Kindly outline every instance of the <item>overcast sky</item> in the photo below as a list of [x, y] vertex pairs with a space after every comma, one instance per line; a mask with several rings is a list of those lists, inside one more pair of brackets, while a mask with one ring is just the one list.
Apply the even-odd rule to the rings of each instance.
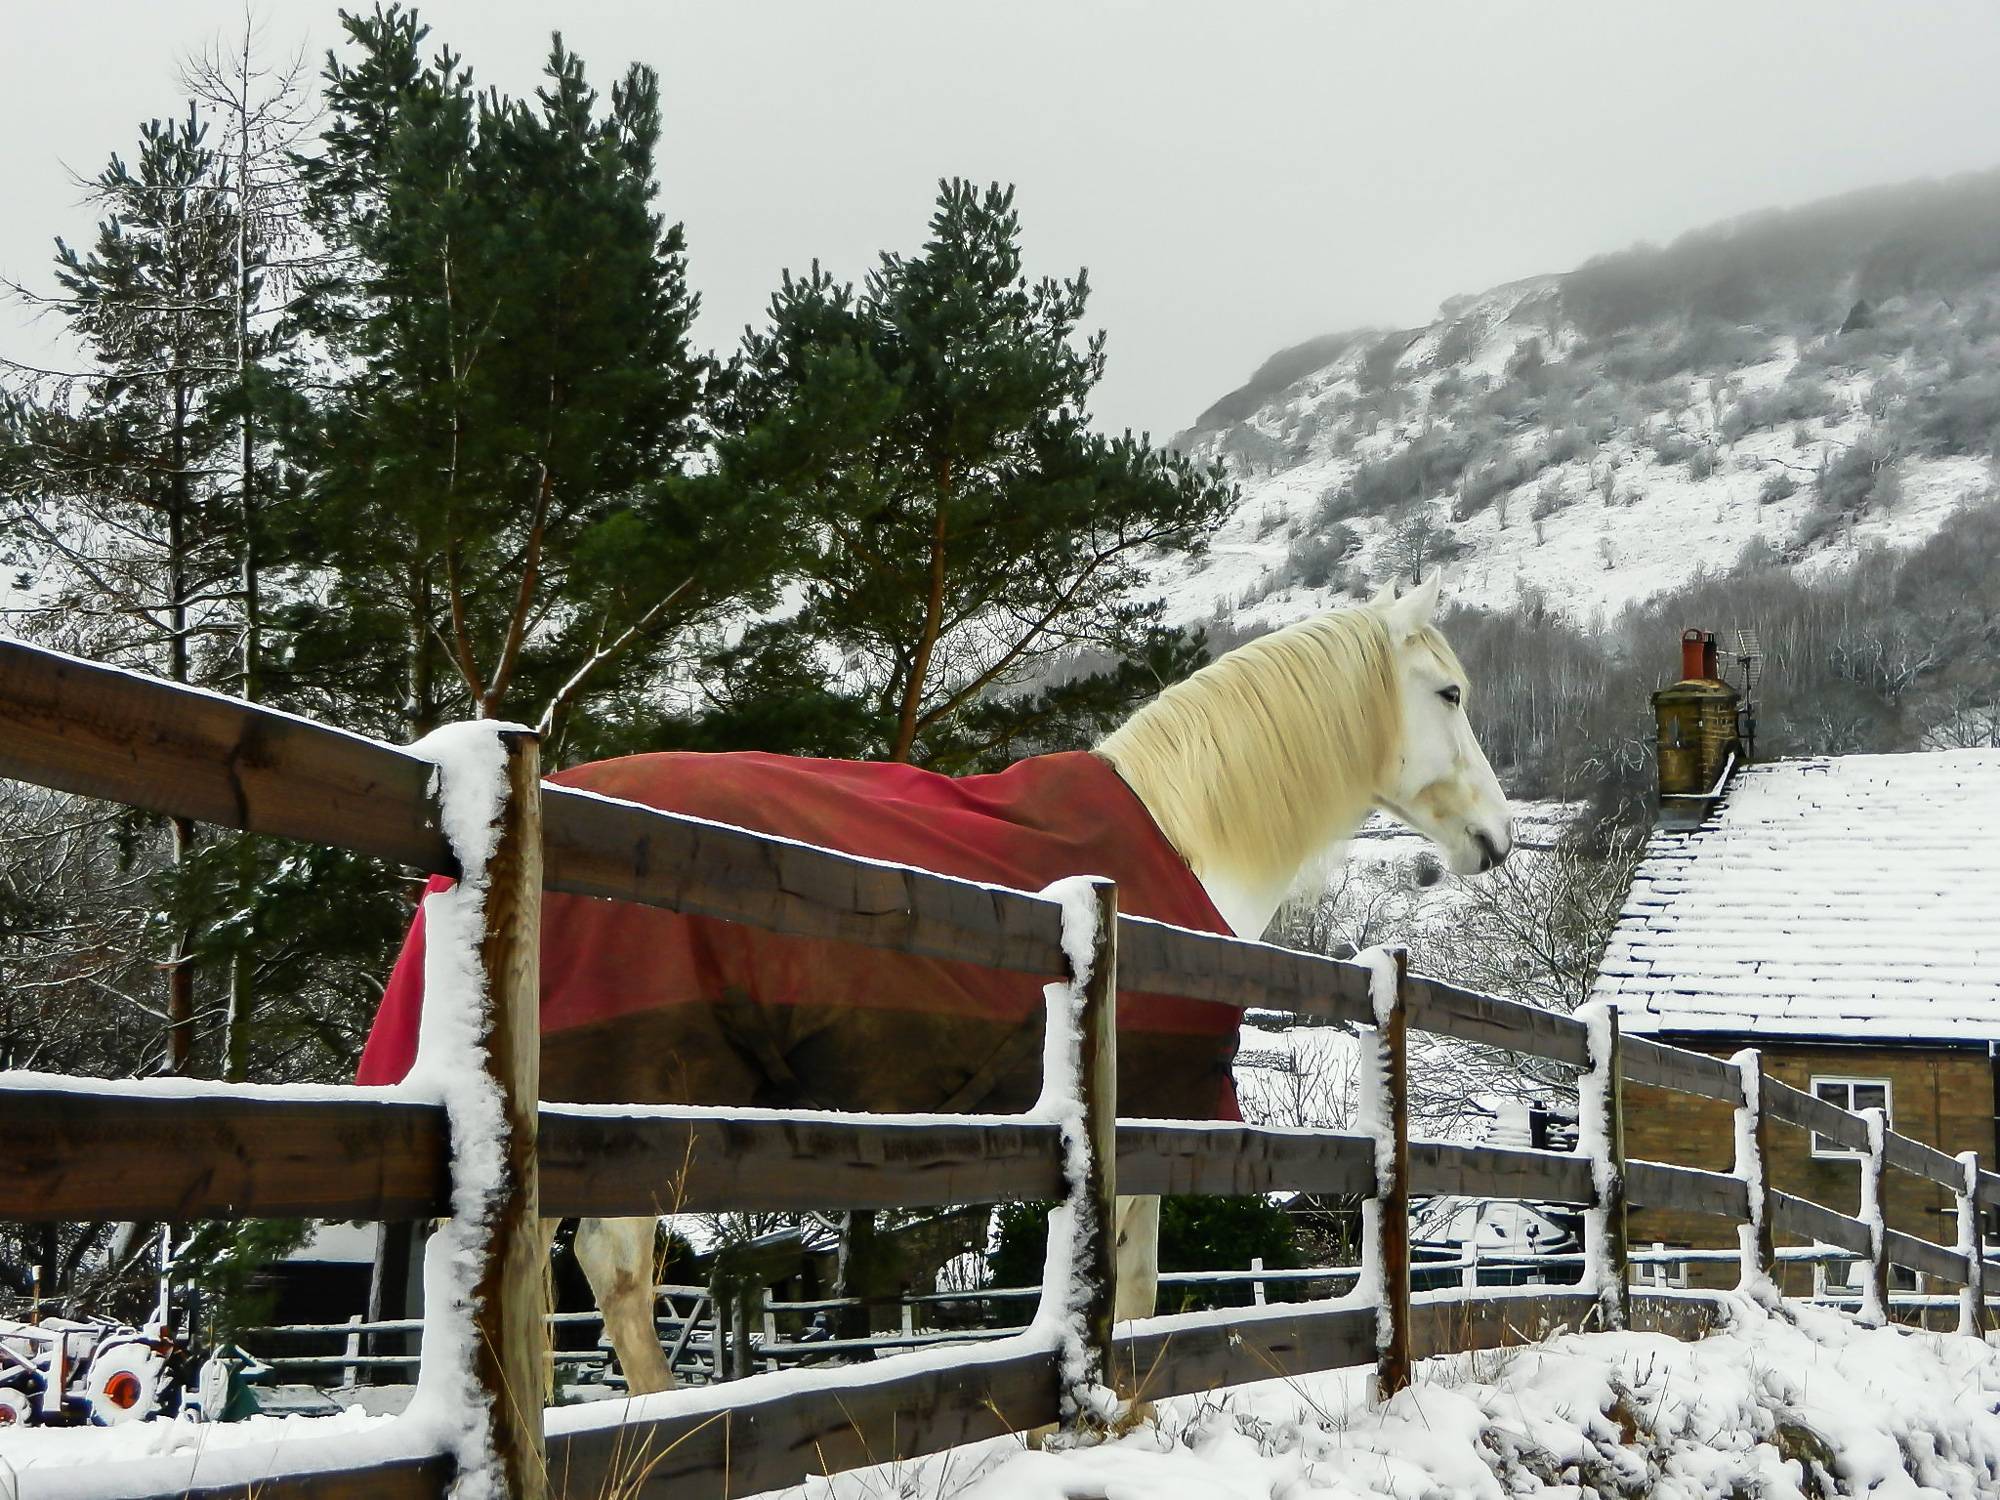
[[[2000, 164], [2000, 7], [1981, 0], [1493, 4], [1083, 1], [768, 4], [752, 0], [429, 0], [420, 11], [489, 84], [530, 89], [555, 24], [604, 86], [635, 59], [664, 75], [663, 210], [686, 223], [706, 343], [730, 347], [786, 268], [818, 258], [842, 276], [859, 276], [881, 249], [916, 247], [939, 176], [1016, 182], [1032, 271], [1091, 271], [1093, 323], [1109, 330], [1109, 371], [1096, 404], [1100, 425], [1173, 433], [1279, 347], [1340, 326], [1425, 322], [1441, 299], [1730, 216], [1874, 183]], [[133, 140], [139, 119], [176, 110], [175, 59], [215, 34], [241, 29], [242, 0], [85, 0], [32, 6], [8, 0], [0, 92], [0, 272], [43, 282], [51, 235], [89, 233], [69, 169], [90, 172]], [[252, 0], [270, 50], [323, 49], [338, 39], [334, 3]], [[16, 355], [45, 352], [45, 338], [0, 317], [0, 343]]]

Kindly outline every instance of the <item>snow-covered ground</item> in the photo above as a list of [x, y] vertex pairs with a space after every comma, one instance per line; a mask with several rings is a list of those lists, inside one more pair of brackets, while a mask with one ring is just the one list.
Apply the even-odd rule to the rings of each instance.
[[[1063, 1452], [1034, 1451], [1021, 1438], [1000, 1439], [905, 1463], [821, 1478], [784, 1493], [785, 1500], [1453, 1500], [1523, 1496], [1651, 1496], [1663, 1500], [1799, 1500], [1837, 1494], [1935, 1500], [2000, 1495], [2000, 1350], [1958, 1335], [1863, 1329], [1843, 1313], [1793, 1305], [1779, 1318], [1732, 1299], [1714, 1332], [1688, 1343], [1655, 1333], [1557, 1335], [1537, 1345], [1424, 1361], [1412, 1388], [1381, 1408], [1370, 1402], [1371, 1371], [1355, 1369], [1254, 1384], [1159, 1402], [1148, 1420], [1103, 1447]], [[212, 1426], [158, 1422], [113, 1429], [23, 1430], [0, 1436], [0, 1495], [89, 1492], [76, 1467], [132, 1459], [229, 1453], [237, 1468], [254, 1454], [266, 1472], [286, 1466], [283, 1444], [300, 1438], [343, 1439], [351, 1452], [394, 1445], [388, 1419], [352, 1410], [336, 1418], [269, 1418]]]
[[12, 1500], [44, 1492], [32, 1477], [37, 1473], [140, 1460], [177, 1458], [187, 1464], [189, 1476], [200, 1472], [204, 1456], [228, 1452], [235, 1456], [262, 1455], [266, 1471], [282, 1467], [279, 1449], [300, 1440], [342, 1439], [385, 1428], [394, 1419], [352, 1406], [335, 1416], [255, 1416], [228, 1424], [158, 1420], [103, 1427], [12, 1428], [0, 1433], [0, 1495]]
[[1516, 1496], [1650, 1496], [1660, 1500], [1798, 1500], [1838, 1493], [1930, 1499], [2000, 1495], [2000, 1354], [1972, 1339], [1860, 1328], [1839, 1313], [1803, 1307], [1778, 1321], [1744, 1304], [1723, 1329], [1690, 1344], [1656, 1333], [1565, 1335], [1529, 1348], [1428, 1361], [1412, 1388], [1378, 1409], [1367, 1399], [1371, 1373], [1359, 1370], [1267, 1382], [1159, 1403], [1153, 1420], [1104, 1447], [1068, 1452], [1031, 1451], [1018, 1439], [1001, 1440], [905, 1464], [819, 1479], [786, 1494], [796, 1500], [1400, 1500], [1496, 1500]]

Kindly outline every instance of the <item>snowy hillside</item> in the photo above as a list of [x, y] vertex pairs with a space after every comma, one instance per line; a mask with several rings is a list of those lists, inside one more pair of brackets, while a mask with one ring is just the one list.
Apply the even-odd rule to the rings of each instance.
[[1175, 441], [1184, 451], [1226, 464], [1244, 498], [1207, 557], [1165, 580], [1170, 616], [1185, 623], [1220, 613], [1280, 623], [1434, 561], [1446, 564], [1460, 602], [1507, 608], [1533, 595], [1579, 622], [1729, 564], [1757, 544], [1811, 572], [1850, 558], [1868, 544], [1915, 545], [1957, 508], [1990, 492], [2000, 399], [2000, 253], [1988, 222], [2000, 213], [2000, 175], [1873, 193], [1705, 232], [1662, 251], [1639, 251], [1449, 301], [1426, 328], [1335, 335], [1282, 352]]

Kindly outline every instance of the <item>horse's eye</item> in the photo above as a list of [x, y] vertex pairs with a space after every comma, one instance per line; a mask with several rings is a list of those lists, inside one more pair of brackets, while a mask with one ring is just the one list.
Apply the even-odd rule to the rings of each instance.
[[1461, 703], [1462, 691], [1458, 685], [1452, 685], [1439, 690], [1439, 696], [1449, 705], [1456, 707]]

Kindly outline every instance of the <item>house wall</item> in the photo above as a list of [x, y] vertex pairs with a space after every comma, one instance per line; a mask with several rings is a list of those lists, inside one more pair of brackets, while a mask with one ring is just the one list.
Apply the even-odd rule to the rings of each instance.
[[[1890, 1079], [1893, 1129], [1950, 1154], [1977, 1149], [1984, 1163], [1995, 1162], [1995, 1081], [1985, 1049], [1763, 1045], [1763, 1071], [1805, 1092], [1816, 1075]], [[1625, 1092], [1626, 1156], [1729, 1172], [1734, 1164], [1732, 1111], [1724, 1104], [1670, 1091], [1629, 1085]], [[1774, 1187], [1853, 1215], [1859, 1207], [1859, 1163], [1814, 1158], [1809, 1132], [1774, 1119], [1769, 1123], [1767, 1167]], [[1884, 1178], [1885, 1218], [1892, 1228], [1948, 1245], [1956, 1242], [1955, 1206], [1947, 1190], [1893, 1169]], [[1633, 1209], [1627, 1224], [1634, 1250], [1660, 1242], [1704, 1248], [1736, 1248], [1736, 1226], [1727, 1220], [1677, 1211]], [[1735, 1268], [1694, 1269], [1688, 1284], [1698, 1286], [1734, 1285]], [[1810, 1268], [1794, 1267], [1786, 1270], [1783, 1290], [1797, 1296], [1811, 1293]], [[1744, 1043], [1676, 1042], [1680, 1045], [1726, 1058]], [[1779, 1245], [1808, 1243], [1780, 1233]]]

